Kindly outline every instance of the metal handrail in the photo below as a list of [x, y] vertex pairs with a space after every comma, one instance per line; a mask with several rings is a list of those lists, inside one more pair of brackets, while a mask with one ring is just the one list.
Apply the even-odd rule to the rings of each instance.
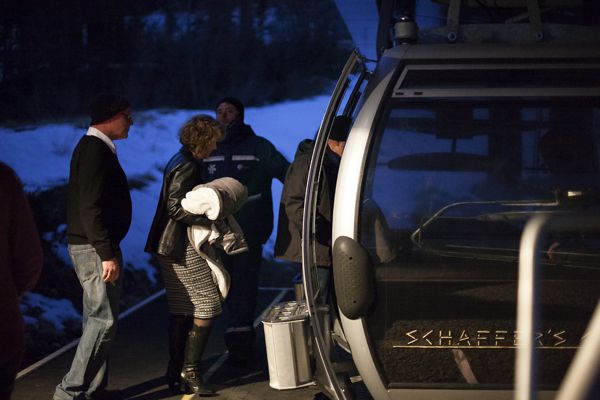
[[591, 321], [587, 329], [587, 333], [582, 345], [577, 351], [557, 394], [556, 400], [581, 400], [589, 398], [590, 392], [600, 372], [600, 301], [599, 301]]
[[542, 246], [549, 231], [579, 230], [584, 231], [600, 231], [600, 217], [588, 214], [574, 214], [568, 215], [553, 216], [541, 215], [532, 218], [525, 227], [521, 240], [520, 249], [517, 312], [517, 330], [521, 339], [516, 351], [515, 370], [515, 400], [530, 400], [534, 398], [535, 390], [537, 383], [537, 354], [535, 343], [534, 332], [538, 331], [539, 315], [538, 283], [539, 279], [539, 256], [542, 250]]

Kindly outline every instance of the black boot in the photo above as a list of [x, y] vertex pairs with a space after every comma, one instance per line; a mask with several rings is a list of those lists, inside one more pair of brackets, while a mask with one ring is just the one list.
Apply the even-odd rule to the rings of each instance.
[[181, 376], [180, 374], [183, 366], [185, 347], [188, 334], [192, 326], [193, 318], [187, 316], [170, 314], [168, 331], [169, 339], [169, 361], [166, 373], [166, 377], [169, 389], [173, 393], [179, 393], [183, 391], [183, 386], [181, 383]]
[[181, 373], [182, 380], [190, 391], [199, 396], [210, 396], [215, 395], [214, 389], [206, 385], [202, 380], [200, 370], [200, 366], [201, 358], [209, 336], [210, 331], [210, 327], [201, 327], [194, 324], [190, 331], [186, 342], [184, 363]]

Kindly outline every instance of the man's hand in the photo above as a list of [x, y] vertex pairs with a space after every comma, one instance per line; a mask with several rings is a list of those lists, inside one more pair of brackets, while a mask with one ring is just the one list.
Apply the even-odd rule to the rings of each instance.
[[114, 282], [118, 279], [120, 272], [120, 266], [118, 261], [115, 257], [107, 261], [102, 261], [102, 265], [103, 269], [102, 278], [104, 282]]

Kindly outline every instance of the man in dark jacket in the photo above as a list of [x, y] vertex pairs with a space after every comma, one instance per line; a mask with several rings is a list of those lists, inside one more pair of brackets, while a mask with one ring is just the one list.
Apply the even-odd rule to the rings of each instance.
[[[314, 140], [304, 139], [299, 145], [292, 163], [286, 176], [280, 204], [277, 237], [275, 247], [275, 256], [296, 263], [302, 263], [302, 233], [303, 213], [309, 168], [314, 146]], [[316, 226], [316, 242], [315, 246], [316, 262], [319, 268], [320, 284], [327, 285], [331, 263], [331, 246], [333, 203], [339, 167], [350, 126], [351, 119], [344, 116], [337, 116], [334, 121], [331, 132], [327, 141], [327, 147], [323, 162], [323, 178], [320, 185], [317, 205]], [[323, 287], [322, 295], [328, 291]]]
[[53, 400], [88, 398], [96, 399], [121, 398], [118, 392], [107, 391], [107, 358], [115, 334], [119, 311], [119, 302], [122, 285], [122, 256], [119, 245], [130, 228], [132, 208], [127, 179], [118, 161], [114, 141], [127, 138], [132, 121], [130, 104], [123, 98], [113, 94], [101, 94], [93, 100], [91, 110], [91, 126], [76, 146], [71, 159], [68, 189], [67, 235], [69, 253], [84, 293], [83, 319], [84, 323], [82, 335], [70, 369], [56, 389]]
[[33, 287], [39, 278], [42, 269], [43, 255], [39, 237], [30, 207], [20, 181], [12, 169], [5, 164], [0, 162], [0, 315], [2, 319], [0, 326], [0, 341], [2, 348], [0, 352], [0, 399], [9, 399], [14, 386], [14, 381], [21, 364], [22, 357], [25, 349], [24, 323], [19, 307], [19, 299], [25, 292]]
[[281, 153], [266, 139], [256, 135], [250, 126], [244, 123], [244, 107], [241, 101], [232, 97], [225, 97], [216, 104], [216, 118], [225, 128], [226, 132], [224, 140], [218, 143], [217, 148], [211, 155], [202, 161], [204, 182], [208, 182], [220, 177], [234, 177], [248, 188], [248, 201], [234, 216], [241, 227], [249, 246], [249, 252], [231, 256], [223, 255], [222, 260], [231, 276], [231, 288], [224, 305], [229, 318], [225, 333], [225, 339], [229, 353], [229, 361], [234, 364], [244, 364], [249, 360], [255, 336], [253, 324], [257, 298], [258, 275], [262, 257], [262, 248], [273, 230], [273, 215], [271, 186], [273, 177], [283, 182], [289, 163]]

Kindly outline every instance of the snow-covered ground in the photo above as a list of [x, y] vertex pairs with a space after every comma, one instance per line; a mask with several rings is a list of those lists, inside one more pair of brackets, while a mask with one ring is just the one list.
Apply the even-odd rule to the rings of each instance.
[[[180, 147], [177, 137], [178, 129], [192, 116], [199, 113], [214, 115], [213, 110], [151, 110], [138, 112], [134, 111], [134, 124], [131, 128], [128, 139], [116, 142], [118, 158], [129, 178], [143, 177], [149, 184], [140, 189], [131, 191], [133, 206], [133, 221], [128, 234], [122, 244], [125, 260], [137, 269], [146, 270], [151, 280], [155, 280], [154, 269], [149, 264], [150, 257], [143, 249], [157, 203], [162, 177], [162, 169], [167, 161]], [[14, 130], [0, 127], [0, 160], [14, 168], [28, 191], [47, 188], [67, 182], [71, 154], [80, 137], [86, 132], [87, 126], [77, 126], [75, 122], [30, 127]], [[263, 107], [246, 109], [245, 120], [258, 135], [268, 138], [290, 162], [301, 139], [314, 137], [327, 105], [328, 96], [319, 96], [299, 101], [288, 101]], [[23, 300], [23, 307], [35, 306], [42, 309], [44, 318], [52, 322], [57, 330], [62, 330], [63, 319], [80, 317], [69, 302], [46, 298], [38, 294], [28, 294]], [[275, 180], [273, 184], [274, 210], [277, 217], [282, 184]], [[264, 249], [265, 256], [272, 256], [275, 232], [274, 231]], [[66, 250], [53, 243], [56, 254], [65, 258]], [[44, 240], [52, 240], [55, 236], [53, 232], [39, 232]]]

